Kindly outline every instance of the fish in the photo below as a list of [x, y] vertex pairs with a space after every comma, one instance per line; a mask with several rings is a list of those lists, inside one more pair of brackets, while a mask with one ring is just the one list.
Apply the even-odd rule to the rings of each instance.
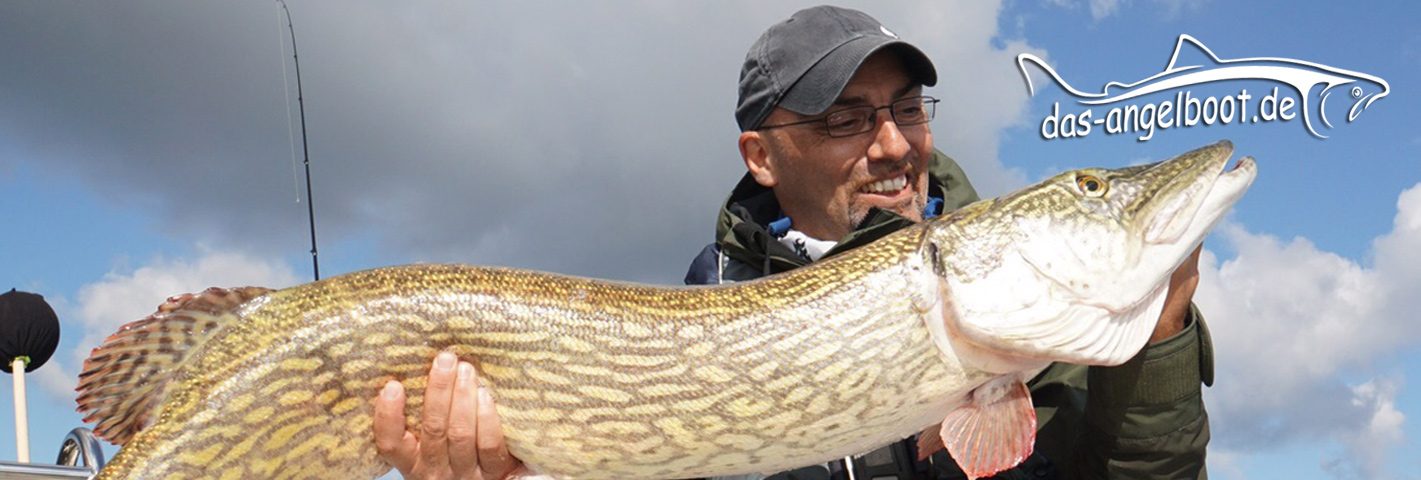
[[[1312, 122], [1313, 91], [1317, 90], [1316, 115], [1327, 128], [1334, 128], [1326, 115], [1325, 103], [1335, 88], [1345, 87], [1353, 101], [1346, 120], [1352, 122], [1374, 102], [1389, 95], [1389, 83], [1380, 77], [1360, 72], [1333, 67], [1309, 61], [1277, 57], [1259, 57], [1222, 59], [1198, 39], [1188, 34], [1180, 34], [1164, 71], [1132, 83], [1108, 82], [1099, 93], [1084, 92], [1070, 85], [1044, 60], [1035, 54], [1025, 53], [1017, 55], [1017, 64], [1032, 96], [1035, 92], [1028, 65], [1041, 70], [1082, 105], [1105, 105], [1155, 93], [1221, 81], [1254, 79], [1271, 81], [1291, 87], [1298, 94], [1305, 129], [1316, 138], [1329, 138], [1317, 131]], [[1181, 53], [1202, 57], [1198, 62], [1181, 61]]]
[[1009, 195], [974, 203], [806, 267], [752, 281], [712, 286], [662, 286], [608, 281], [510, 268], [433, 264], [394, 266], [351, 273], [285, 289], [225, 288], [172, 297], [154, 314], [124, 326], [91, 353], [80, 376], [78, 407], [99, 437], [123, 446], [95, 478], [102, 480], [192, 478], [373, 478], [389, 472], [373, 442], [373, 401], [386, 381], [398, 380], [409, 393], [405, 423], [415, 432], [432, 357], [447, 350], [474, 364], [495, 401], [510, 452], [543, 478], [590, 480], [680, 478], [780, 471], [870, 450], [923, 431], [921, 444], [945, 447], [970, 477], [981, 478], [1016, 465], [1031, 452], [1037, 425], [1025, 382], [1053, 361], [1116, 366], [1135, 356], [1147, 342], [1163, 306], [1169, 276], [1244, 193], [1257, 174], [1254, 159], [1245, 156], [1228, 169], [1233, 144], [1225, 140], [1156, 164], [1067, 171]]

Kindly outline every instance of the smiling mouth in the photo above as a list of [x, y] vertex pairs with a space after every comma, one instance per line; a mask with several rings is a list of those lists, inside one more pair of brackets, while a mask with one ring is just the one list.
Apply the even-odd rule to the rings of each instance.
[[877, 194], [886, 194], [890, 195], [899, 192], [908, 186], [908, 179], [906, 173], [895, 177], [870, 183], [864, 186], [859, 189], [860, 193]]

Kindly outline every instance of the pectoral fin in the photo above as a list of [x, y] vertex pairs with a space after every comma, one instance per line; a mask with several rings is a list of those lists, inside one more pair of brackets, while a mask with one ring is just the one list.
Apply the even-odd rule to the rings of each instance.
[[[995, 379], [973, 390], [966, 404], [949, 413], [941, 425], [939, 439], [967, 476], [972, 479], [990, 476], [1019, 464], [1032, 452], [1036, 430], [1036, 419], [1029, 392], [1024, 383], [1017, 376], [1004, 376]], [[935, 450], [924, 450], [924, 444], [930, 446], [937, 442], [928, 442], [919, 437], [920, 456], [930, 455]]]

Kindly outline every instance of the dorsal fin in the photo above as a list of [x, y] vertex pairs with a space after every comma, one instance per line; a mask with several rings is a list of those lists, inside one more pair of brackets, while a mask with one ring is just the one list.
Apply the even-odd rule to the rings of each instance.
[[168, 392], [169, 380], [185, 361], [195, 345], [201, 344], [215, 332], [236, 317], [235, 310], [244, 303], [273, 290], [259, 287], [242, 287], [233, 289], [211, 288], [197, 294], [187, 294], [171, 297], [151, 315], [123, 326], [92, 351], [79, 377], [77, 403], [79, 412], [85, 414], [84, 422], [97, 422], [93, 430], [95, 435], [120, 446], [149, 424]]
[[1209, 48], [1196, 38], [1188, 34], [1181, 34], [1178, 38], [1174, 50], [1164, 71], [1169, 71], [1179, 68], [1185, 68], [1199, 66], [1209, 66], [1218, 65], [1222, 62]]

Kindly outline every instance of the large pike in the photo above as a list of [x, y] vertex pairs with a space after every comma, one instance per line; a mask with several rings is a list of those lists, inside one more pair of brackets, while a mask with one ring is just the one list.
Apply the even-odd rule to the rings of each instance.
[[942, 422], [939, 435], [924, 435], [925, 445], [941, 440], [970, 476], [979, 477], [1010, 467], [1030, 453], [1036, 422], [1023, 381], [1054, 361], [1108, 365], [1124, 363], [1144, 346], [1161, 311], [1168, 277], [1251, 184], [1257, 170], [1249, 157], [1225, 172], [1232, 145], [1221, 142], [1154, 165], [1070, 171], [999, 199], [982, 201], [808, 267], [750, 282], [710, 287], [667, 287], [610, 282], [512, 269], [422, 264], [369, 270], [277, 291], [245, 288], [174, 297], [155, 314], [114, 333], [86, 362], [78, 402], [99, 435], [124, 446], [97, 478], [373, 478], [388, 471], [372, 443], [372, 401], [388, 379], [401, 380], [410, 394], [407, 414], [416, 416], [431, 359], [445, 348], [474, 363], [493, 393], [511, 451], [538, 472], [564, 479], [678, 478], [782, 470], [869, 450]]

